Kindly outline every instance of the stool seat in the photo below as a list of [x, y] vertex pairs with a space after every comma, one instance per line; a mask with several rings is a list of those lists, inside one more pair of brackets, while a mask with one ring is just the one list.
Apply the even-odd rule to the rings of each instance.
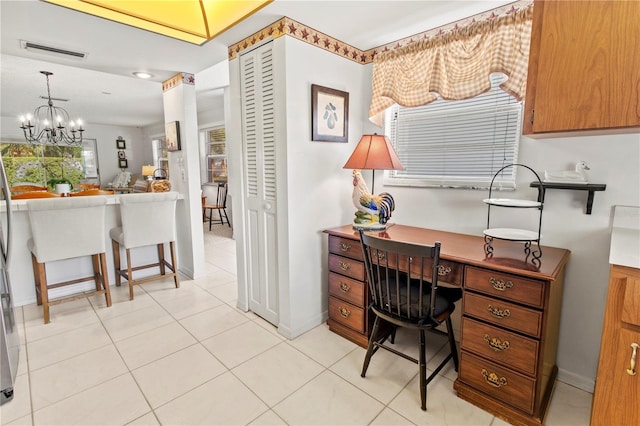
[[[134, 298], [133, 287], [137, 285], [156, 280], [173, 277], [176, 288], [180, 286], [177, 270], [175, 247], [175, 211], [178, 192], [165, 192], [163, 193], [149, 193], [127, 194], [119, 196], [120, 210], [122, 226], [112, 228], [109, 232], [112, 244], [116, 277], [116, 286], [120, 286], [123, 277], [129, 285], [130, 301]], [[157, 245], [158, 262], [149, 264], [133, 266], [131, 259], [131, 249], [153, 245]], [[149, 268], [159, 268], [159, 274], [133, 279], [133, 272]], [[125, 249], [126, 259], [126, 268], [122, 266], [120, 250], [121, 245]], [[165, 243], [169, 244], [171, 263], [165, 259]]]
[[[43, 305], [44, 323], [50, 323], [49, 307], [56, 304], [104, 293], [107, 305], [111, 307], [111, 300], [106, 261], [106, 239], [105, 220], [106, 196], [95, 196], [88, 199], [73, 199], [69, 197], [59, 198], [26, 200], [32, 236], [27, 242], [27, 246], [31, 253], [38, 306]], [[63, 261], [90, 255], [93, 269], [93, 275], [55, 283], [47, 282], [45, 263]], [[50, 289], [79, 284], [86, 281], [95, 281], [95, 290], [87, 291], [53, 300], [49, 296]]]

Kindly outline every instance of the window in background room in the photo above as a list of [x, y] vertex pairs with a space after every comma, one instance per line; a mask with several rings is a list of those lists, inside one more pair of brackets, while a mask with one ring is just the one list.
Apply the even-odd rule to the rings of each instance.
[[169, 166], [168, 151], [166, 145], [166, 140], [163, 136], [152, 140], [153, 156], [154, 165], [155, 169], [162, 169], [166, 173], [165, 177], [169, 179]]
[[[74, 186], [89, 179], [98, 179], [97, 158], [95, 147], [95, 140], [86, 140], [83, 146], [74, 147], [68, 146], [44, 145], [33, 145], [24, 143], [8, 142], [0, 143], [0, 150], [7, 174], [9, 186], [19, 183], [31, 182], [40, 185], [53, 187], [57, 180], [66, 179]], [[88, 174], [85, 177], [85, 170]]]
[[226, 142], [226, 134], [224, 126], [205, 130], [206, 137], [207, 155], [207, 183], [227, 182], [227, 165]]
[[[385, 181], [388, 185], [487, 189], [495, 173], [503, 166], [517, 162], [521, 124], [522, 104], [498, 86], [506, 78], [501, 74], [494, 74], [490, 76], [492, 86], [489, 91], [475, 97], [463, 100], [449, 101], [440, 99], [423, 106], [410, 108], [394, 105], [386, 111], [385, 132], [392, 142], [405, 169], [401, 171], [389, 171]], [[515, 189], [515, 168], [507, 168], [502, 176], [496, 177], [494, 189]]]

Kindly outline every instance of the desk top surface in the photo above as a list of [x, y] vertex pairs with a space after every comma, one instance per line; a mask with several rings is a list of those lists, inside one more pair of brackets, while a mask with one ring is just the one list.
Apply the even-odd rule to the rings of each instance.
[[[528, 277], [553, 281], [558, 278], [570, 255], [569, 250], [553, 247], [541, 246], [542, 250], [541, 264], [539, 270], [530, 263], [526, 263], [523, 243], [497, 240], [493, 241], [494, 252], [492, 257], [486, 257], [484, 250], [484, 238], [480, 236], [456, 233], [396, 224], [392, 224], [384, 231], [369, 231], [374, 235], [395, 240], [421, 244], [432, 244], [437, 241], [441, 242], [441, 258], [447, 260], [469, 265], [517, 274], [524, 275]], [[325, 230], [325, 233], [345, 238], [359, 239], [358, 231], [352, 228], [352, 224]]]

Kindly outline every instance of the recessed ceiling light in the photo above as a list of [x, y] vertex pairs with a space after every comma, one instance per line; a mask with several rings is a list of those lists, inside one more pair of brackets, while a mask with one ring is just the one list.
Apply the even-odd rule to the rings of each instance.
[[145, 72], [134, 72], [133, 75], [139, 78], [143, 79], [147, 79], [153, 77], [153, 75], [149, 73]]

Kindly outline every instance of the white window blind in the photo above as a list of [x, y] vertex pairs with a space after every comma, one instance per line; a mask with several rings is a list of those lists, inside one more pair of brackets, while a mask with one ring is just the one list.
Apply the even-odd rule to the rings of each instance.
[[[384, 183], [390, 185], [471, 188], [487, 189], [495, 173], [503, 166], [517, 162], [522, 110], [522, 104], [498, 87], [505, 77], [494, 73], [491, 77], [492, 87], [488, 92], [466, 100], [450, 101], [439, 99], [424, 106], [410, 108], [394, 105], [386, 111], [386, 132], [406, 170], [389, 172]], [[515, 168], [511, 167], [504, 170], [494, 182], [495, 189], [515, 189]]]

